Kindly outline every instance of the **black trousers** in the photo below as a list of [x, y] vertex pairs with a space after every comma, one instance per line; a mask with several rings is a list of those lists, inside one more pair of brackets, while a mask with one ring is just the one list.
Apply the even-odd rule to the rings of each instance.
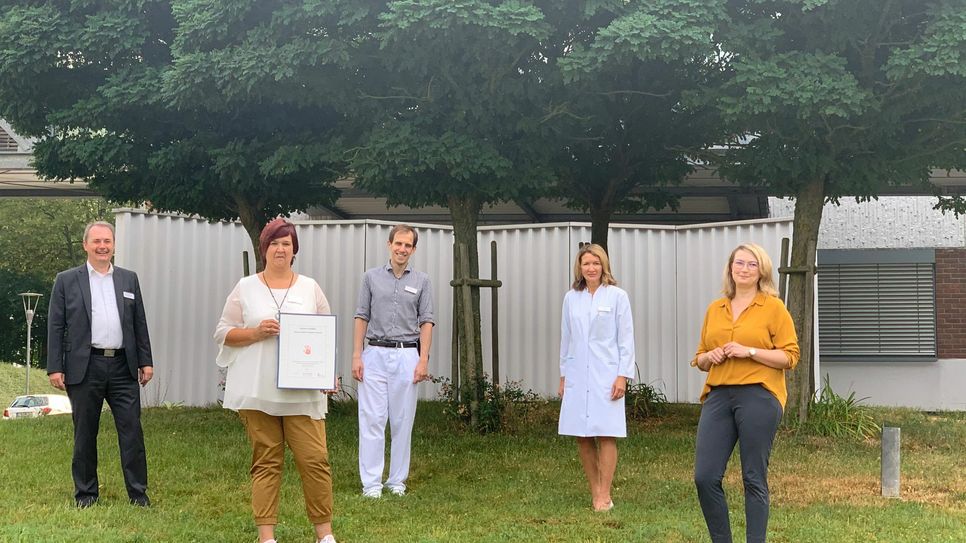
[[759, 384], [714, 386], [703, 404], [698, 426], [694, 477], [700, 504], [713, 543], [732, 543], [732, 537], [727, 504], [721, 482], [729, 459], [737, 442], [739, 446], [745, 497], [746, 539], [748, 543], [764, 543], [766, 538], [769, 509], [769, 492], [767, 478], [768, 463], [773, 442], [782, 414], [782, 407], [776, 397]]
[[122, 471], [129, 498], [133, 500], [144, 500], [147, 496], [147, 467], [143, 433], [140, 420], [141, 410], [139, 384], [131, 375], [124, 356], [109, 358], [92, 354], [84, 381], [66, 388], [72, 404], [74, 431], [74, 447], [72, 465], [72, 474], [75, 487], [75, 500], [97, 499], [98, 495], [97, 454], [97, 440], [100, 418], [104, 400], [110, 406], [118, 436]]

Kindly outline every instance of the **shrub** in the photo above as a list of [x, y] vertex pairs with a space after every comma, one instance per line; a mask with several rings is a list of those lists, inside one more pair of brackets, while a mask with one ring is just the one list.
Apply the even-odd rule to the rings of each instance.
[[[512, 434], [533, 424], [535, 420], [542, 418], [546, 411], [543, 407], [550, 403], [542, 399], [531, 389], [524, 389], [520, 381], [509, 381], [501, 385], [494, 385], [484, 373], [482, 380], [483, 396], [478, 412], [479, 432], [483, 433], [500, 432]], [[470, 422], [470, 411], [468, 403], [458, 400], [459, 395], [454, 393], [454, 385], [448, 377], [434, 377], [433, 382], [441, 386], [438, 397], [444, 404], [443, 413], [449, 418], [458, 422], [462, 426], [468, 429]]]
[[668, 403], [665, 393], [650, 384], [635, 382], [628, 385], [625, 394], [625, 402], [626, 414], [629, 419], [636, 420], [641, 420], [660, 415], [666, 412]]
[[854, 391], [847, 397], [843, 397], [835, 393], [830, 385], [828, 375], [826, 375], [820, 396], [811, 404], [807, 420], [804, 425], [804, 430], [812, 434], [831, 437], [849, 437], [857, 439], [873, 438], [879, 434], [880, 428], [869, 410], [858, 404], [866, 398], [856, 399]]
[[341, 376], [338, 376], [338, 392], [328, 396], [328, 412], [333, 414], [350, 413], [355, 413], [357, 409], [357, 400], [356, 395], [358, 391], [354, 385], [355, 381], [350, 380], [348, 385]]

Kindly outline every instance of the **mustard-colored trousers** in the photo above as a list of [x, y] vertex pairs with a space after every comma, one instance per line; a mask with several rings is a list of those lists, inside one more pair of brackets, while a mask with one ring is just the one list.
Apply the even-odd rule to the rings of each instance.
[[314, 420], [307, 416], [273, 416], [257, 410], [239, 410], [240, 415], [252, 445], [252, 506], [256, 525], [273, 525], [277, 523], [285, 443], [291, 449], [300, 475], [308, 519], [314, 524], [330, 522], [332, 518], [333, 500], [331, 469], [328, 458], [324, 420]]

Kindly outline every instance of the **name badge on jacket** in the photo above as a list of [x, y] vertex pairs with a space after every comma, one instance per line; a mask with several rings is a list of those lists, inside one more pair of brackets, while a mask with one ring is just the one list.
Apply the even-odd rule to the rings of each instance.
[[411, 286], [405, 286], [404, 289], [405, 291], [413, 294], [417, 294], [419, 290]]
[[131, 292], [125, 291], [122, 292], [124, 298], [125, 298], [133, 300], [135, 299], [135, 295]]
[[599, 306], [598, 308], [598, 312], [604, 313], [608, 313], [612, 311], [612, 308], [609, 306]]

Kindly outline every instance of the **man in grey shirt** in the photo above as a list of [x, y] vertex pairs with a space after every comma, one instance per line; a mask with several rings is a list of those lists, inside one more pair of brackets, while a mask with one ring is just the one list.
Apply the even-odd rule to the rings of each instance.
[[[416, 384], [428, 378], [428, 362], [434, 323], [432, 292], [428, 274], [412, 270], [408, 261], [416, 249], [418, 234], [413, 227], [399, 223], [390, 232], [388, 246], [390, 257], [388, 264], [367, 270], [364, 275], [355, 315], [352, 363], [352, 375], [358, 381], [359, 419], [359, 467], [364, 497], [381, 498], [383, 485], [394, 495], [404, 496], [409, 472], [411, 435], [416, 408]], [[385, 428], [387, 419], [390, 423], [391, 443], [389, 474], [384, 485], [382, 481], [385, 456]]]

